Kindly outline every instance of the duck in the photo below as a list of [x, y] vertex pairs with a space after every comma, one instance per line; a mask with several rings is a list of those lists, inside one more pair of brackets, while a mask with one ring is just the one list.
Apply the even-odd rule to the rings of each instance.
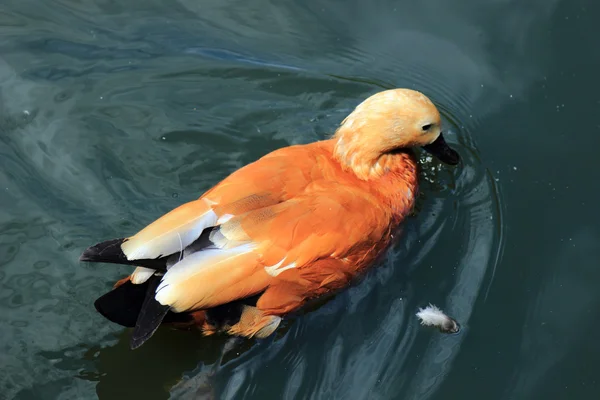
[[104, 241], [87, 248], [80, 257], [81, 262], [124, 264], [134, 268], [132, 273], [115, 283], [114, 287], [95, 301], [95, 309], [109, 321], [133, 329], [130, 346], [133, 350], [145, 343], [163, 323], [181, 327], [197, 326], [205, 336], [220, 333], [237, 337], [265, 339], [274, 333], [285, 316], [299, 310], [309, 302], [341, 291], [372, 267], [389, 246], [393, 236], [413, 209], [418, 189], [418, 164], [414, 149], [421, 148], [445, 164], [456, 166], [460, 161], [459, 153], [448, 145], [442, 133], [442, 121], [438, 109], [427, 96], [417, 90], [398, 88], [378, 92], [364, 99], [339, 125], [330, 138], [306, 144], [293, 145], [275, 150], [235, 171], [194, 200], [181, 205], [157, 219], [133, 235]]

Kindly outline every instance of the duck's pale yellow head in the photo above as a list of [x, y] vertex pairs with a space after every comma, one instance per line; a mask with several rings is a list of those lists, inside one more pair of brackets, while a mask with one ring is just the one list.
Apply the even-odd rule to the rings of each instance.
[[343, 121], [335, 135], [337, 142], [335, 148], [335, 156], [343, 164], [357, 171], [364, 171], [375, 166], [382, 156], [403, 148], [422, 147], [447, 164], [456, 165], [459, 161], [459, 155], [446, 144], [442, 135], [442, 130], [440, 114], [434, 104], [424, 95], [420, 92], [408, 89], [394, 89], [377, 93], [366, 99]]

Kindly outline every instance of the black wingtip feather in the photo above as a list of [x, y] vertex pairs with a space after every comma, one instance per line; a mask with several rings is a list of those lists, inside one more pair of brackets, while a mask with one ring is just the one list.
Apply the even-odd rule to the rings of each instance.
[[156, 289], [161, 281], [161, 277], [154, 275], [148, 280], [148, 285], [144, 301], [142, 305], [140, 313], [139, 313], [130, 344], [131, 350], [136, 349], [146, 342], [155, 332], [158, 328], [169, 311], [170, 307], [160, 304], [155, 298]]
[[85, 250], [80, 257], [80, 261], [93, 262], [102, 262], [124, 264], [130, 263], [126, 256], [121, 249], [121, 244], [125, 242], [126, 238], [120, 238], [105, 241], [90, 247]]
[[128, 238], [120, 238], [105, 241], [90, 247], [85, 250], [80, 257], [80, 261], [85, 262], [108, 263], [118, 264], [139, 266], [162, 271], [166, 271], [166, 261], [167, 257], [162, 257], [155, 259], [144, 259], [128, 260], [127, 256], [123, 253], [121, 246]]

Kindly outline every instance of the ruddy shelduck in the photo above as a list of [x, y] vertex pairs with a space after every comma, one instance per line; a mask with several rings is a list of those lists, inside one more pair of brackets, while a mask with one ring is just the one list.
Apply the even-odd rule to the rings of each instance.
[[234, 172], [196, 200], [182, 205], [161, 217], [131, 237], [106, 241], [84, 250], [81, 261], [129, 264], [137, 267], [131, 275], [119, 281], [114, 288], [96, 301], [96, 309], [108, 319], [124, 326], [134, 327], [131, 343], [132, 348], [138, 347], [151, 337], [161, 323], [200, 326], [205, 335], [220, 332], [238, 336], [264, 338], [275, 332], [283, 316], [298, 309], [311, 300], [343, 288], [355, 277], [372, 265], [388, 246], [395, 230], [413, 208], [418, 185], [417, 162], [411, 148], [421, 147], [447, 164], [456, 165], [460, 156], [447, 145], [443, 137], [440, 114], [434, 104], [422, 93], [406, 89], [394, 89], [376, 93], [362, 102], [343, 121], [331, 139], [276, 150]]

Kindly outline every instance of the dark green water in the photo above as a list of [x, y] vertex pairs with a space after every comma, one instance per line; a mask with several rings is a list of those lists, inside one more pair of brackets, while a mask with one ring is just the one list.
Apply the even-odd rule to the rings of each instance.
[[[600, 223], [597, 154], [600, 147], [600, 45], [600, 3], [590, 0], [480, 0], [380, 1], [220, 1], [4, 0], [0, 5], [0, 399], [162, 399], [167, 398], [280, 399], [596, 399], [599, 387]], [[199, 195], [233, 170], [278, 147], [326, 138], [349, 111], [370, 94], [389, 87], [414, 87], [429, 95], [444, 113], [448, 139], [460, 152], [465, 163], [456, 170], [423, 159], [422, 191], [416, 215], [406, 222], [404, 235], [379, 268], [323, 306], [288, 319], [272, 340], [242, 342], [225, 351], [225, 338], [203, 338], [197, 333], [162, 329], [144, 347], [132, 352], [128, 346], [130, 332], [104, 321], [94, 310], [93, 301], [129, 270], [125, 267], [80, 264], [77, 259], [84, 248], [99, 241], [133, 233], [168, 210]], [[431, 301], [459, 320], [465, 329], [454, 337], [419, 327], [414, 312]]]

